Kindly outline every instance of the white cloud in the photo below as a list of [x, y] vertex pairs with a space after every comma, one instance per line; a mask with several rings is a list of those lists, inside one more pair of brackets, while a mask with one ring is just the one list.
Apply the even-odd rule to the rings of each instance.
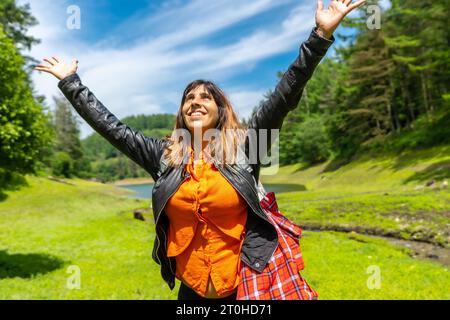
[[[55, 54], [66, 60], [77, 57], [80, 62], [79, 73], [85, 83], [108, 108], [120, 118], [129, 115], [143, 113], [147, 114], [165, 112], [175, 113], [185, 85], [192, 80], [198, 78], [209, 78], [217, 82], [226, 80], [256, 66], [260, 60], [298, 48], [301, 40], [305, 39], [314, 24], [314, 4], [308, 0], [307, 4], [295, 7], [279, 26], [261, 26], [232, 44], [219, 45], [198, 41], [191, 45], [192, 40], [200, 40], [204, 37], [280, 5], [293, 2], [261, 0], [245, 3], [236, 0], [206, 1], [196, 0], [186, 4], [182, 2], [174, 9], [164, 8], [155, 14], [141, 17], [139, 23], [132, 19], [126, 21], [111, 33], [118, 37], [127, 35], [116, 30], [137, 31], [132, 35], [135, 40], [131, 46], [116, 46], [116, 41], [101, 41], [94, 43], [74, 41], [70, 30], [65, 29], [64, 19], [53, 15], [65, 12], [66, 1], [60, 2], [45, 0], [30, 0], [32, 11], [42, 25], [29, 30], [31, 34], [42, 39], [42, 43], [34, 48], [31, 53], [35, 58], [41, 58], [45, 55]], [[267, 88], [256, 89], [238, 88], [224, 88], [231, 98], [240, 117], [247, 117], [254, 106], [258, 104]], [[49, 97], [58, 93], [57, 80], [46, 74], [36, 73], [33, 78], [38, 92]], [[150, 26], [162, 24], [159, 28], [163, 33], [153, 38], [143, 32]], [[82, 130], [83, 137], [92, 131], [83, 121]], [[133, 29], [133, 25], [142, 27]]]
[[245, 118], [249, 117], [254, 107], [258, 105], [261, 100], [262, 100], [265, 93], [263, 90], [250, 91], [244, 90], [235, 89], [231, 89], [228, 94], [231, 102], [239, 119]]

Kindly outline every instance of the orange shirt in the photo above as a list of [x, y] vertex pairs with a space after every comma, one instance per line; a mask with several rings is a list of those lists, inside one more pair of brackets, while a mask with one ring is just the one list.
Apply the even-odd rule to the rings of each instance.
[[244, 237], [247, 214], [247, 203], [220, 173], [213, 163], [209, 163], [202, 159], [194, 167], [192, 149], [191, 158], [186, 167], [191, 176], [180, 186], [178, 190], [168, 201], [165, 210], [170, 222], [168, 234], [167, 257], [176, 257], [176, 277], [187, 284], [201, 296], [206, 296], [208, 282], [210, 277], [218, 296], [226, 295], [235, 289], [239, 282], [238, 271], [240, 263], [240, 253]]

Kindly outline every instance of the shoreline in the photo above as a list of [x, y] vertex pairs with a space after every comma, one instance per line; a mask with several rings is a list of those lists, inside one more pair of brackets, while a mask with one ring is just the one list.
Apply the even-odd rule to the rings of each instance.
[[126, 179], [118, 180], [111, 182], [107, 183], [109, 184], [117, 186], [130, 185], [136, 185], [149, 184], [153, 184], [154, 182], [152, 178], [128, 178]]

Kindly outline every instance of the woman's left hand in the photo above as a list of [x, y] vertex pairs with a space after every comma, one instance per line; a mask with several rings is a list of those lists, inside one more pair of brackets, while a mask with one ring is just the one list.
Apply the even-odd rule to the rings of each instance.
[[320, 35], [326, 38], [330, 39], [332, 35], [341, 22], [345, 17], [350, 12], [364, 4], [367, 0], [359, 0], [355, 1], [351, 0], [331, 0], [331, 2], [328, 9], [324, 9], [324, 5], [323, 0], [318, 0], [317, 5], [316, 20], [317, 30]]

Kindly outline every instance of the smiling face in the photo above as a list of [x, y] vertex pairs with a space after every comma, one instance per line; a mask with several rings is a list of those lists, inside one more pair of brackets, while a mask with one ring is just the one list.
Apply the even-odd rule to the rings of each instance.
[[[170, 166], [178, 166], [185, 161], [186, 143], [190, 142], [195, 149], [198, 142], [202, 144], [202, 148], [210, 157], [216, 157], [221, 161], [231, 163], [237, 159], [236, 152], [226, 152], [220, 148], [223, 146], [236, 150], [246, 141], [246, 128], [242, 125], [233, 109], [231, 102], [221, 88], [212, 82], [207, 80], [199, 79], [188, 84], [183, 92], [181, 101], [176, 118], [174, 130], [169, 138], [171, 144], [166, 150]], [[204, 135], [208, 129], [218, 129], [206, 138]], [[190, 132], [191, 136], [185, 139], [186, 130]], [[182, 128], [182, 132], [177, 130]], [[214, 143], [210, 143], [214, 139]]]
[[203, 85], [195, 87], [187, 93], [181, 110], [184, 122], [189, 131], [193, 133], [195, 128], [200, 128], [204, 131], [216, 127], [219, 119], [219, 112], [218, 107], [213, 97]]

